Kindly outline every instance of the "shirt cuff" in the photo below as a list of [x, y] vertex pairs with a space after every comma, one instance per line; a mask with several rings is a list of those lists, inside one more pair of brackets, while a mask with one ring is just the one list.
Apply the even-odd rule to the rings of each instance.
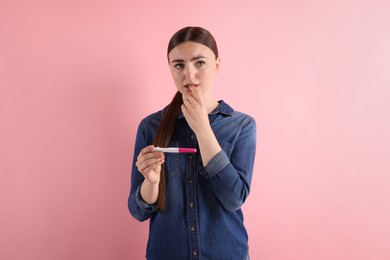
[[152, 212], [157, 211], [158, 207], [157, 208], [157, 203], [153, 204], [147, 204], [142, 198], [140, 193], [140, 189], [141, 185], [137, 188], [136, 193], [136, 202], [139, 207], [145, 211], [150, 212]]
[[230, 162], [230, 161], [227, 156], [223, 150], [222, 150], [216, 154], [208, 163], [204, 168], [200, 170], [200, 174], [206, 178], [207, 179], [211, 178], [217, 174], [225, 168]]

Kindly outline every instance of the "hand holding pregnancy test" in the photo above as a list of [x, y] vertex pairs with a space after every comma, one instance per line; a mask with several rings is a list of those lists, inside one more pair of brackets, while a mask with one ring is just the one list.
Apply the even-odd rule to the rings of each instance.
[[171, 147], [163, 148], [159, 147], [155, 147], [151, 150], [154, 152], [158, 152], [173, 153], [195, 153], [198, 151], [194, 148], [187, 148]]

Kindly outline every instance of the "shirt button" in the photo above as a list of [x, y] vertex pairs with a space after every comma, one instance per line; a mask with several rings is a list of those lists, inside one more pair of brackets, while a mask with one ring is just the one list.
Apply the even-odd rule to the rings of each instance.
[[194, 204], [195, 203], [190, 202], [189, 205], [190, 208], [193, 208]]
[[187, 181], [188, 184], [192, 184], [192, 182], [193, 182], [191, 178], [190, 177]]
[[195, 227], [191, 227], [191, 231], [194, 232], [196, 231]]
[[197, 256], [197, 251], [195, 250], [192, 252], [193, 256]]
[[192, 160], [193, 156], [191, 155], [189, 155], [188, 158], [190, 160]]

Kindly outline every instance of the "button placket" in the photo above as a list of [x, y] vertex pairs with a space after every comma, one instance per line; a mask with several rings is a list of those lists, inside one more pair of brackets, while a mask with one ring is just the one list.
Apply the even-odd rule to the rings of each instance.
[[[197, 197], [197, 178], [198, 170], [196, 160], [196, 154], [189, 154], [185, 157], [186, 163], [186, 188], [186, 199], [188, 208], [187, 213], [187, 220], [189, 240], [190, 258], [198, 259], [200, 257], [199, 246], [198, 220], [196, 203]], [[193, 133], [189, 133], [190, 135], [187, 143], [188, 147], [197, 147], [197, 144], [195, 136]]]

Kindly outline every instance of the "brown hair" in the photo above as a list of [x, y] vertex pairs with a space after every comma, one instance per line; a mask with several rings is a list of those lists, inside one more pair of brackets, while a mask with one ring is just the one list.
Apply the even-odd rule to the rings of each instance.
[[[215, 39], [209, 31], [200, 27], [185, 27], [175, 33], [171, 38], [169, 42], [167, 52], [168, 62], [169, 64], [169, 58], [168, 56], [172, 49], [181, 44], [188, 41], [191, 41], [202, 44], [209, 48], [214, 52], [216, 59], [218, 58], [218, 51]], [[153, 144], [154, 146], [167, 147], [173, 133], [180, 110], [182, 103], [182, 95], [178, 90], [164, 114], [157, 131]], [[166, 182], [164, 165], [162, 165], [160, 176], [159, 189], [157, 203], [160, 210], [164, 210], [166, 207]]]

